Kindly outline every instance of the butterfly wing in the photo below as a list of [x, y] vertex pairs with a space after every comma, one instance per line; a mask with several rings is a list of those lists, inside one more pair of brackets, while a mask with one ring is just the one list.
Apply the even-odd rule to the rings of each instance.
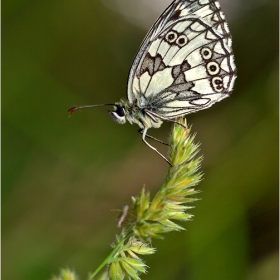
[[217, 1], [209, 0], [175, 0], [164, 12], [155, 23], [145, 38], [135, 59], [130, 72], [127, 89], [128, 99], [130, 103], [136, 102], [142, 106], [145, 105], [147, 109], [164, 118], [173, 118], [206, 108], [228, 96], [232, 92], [234, 81], [236, 77], [236, 68], [233, 61], [232, 42], [230, 33], [224, 16]]

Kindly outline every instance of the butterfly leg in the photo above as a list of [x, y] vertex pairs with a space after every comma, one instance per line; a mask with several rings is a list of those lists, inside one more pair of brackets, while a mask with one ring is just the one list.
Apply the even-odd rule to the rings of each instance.
[[[146, 137], [154, 140], [158, 142], [167, 146], [171, 146], [169, 144], [162, 141], [152, 136], [146, 134]], [[143, 129], [139, 129], [138, 132], [138, 133], [143, 134]]]
[[144, 128], [143, 130], [142, 139], [144, 143], [157, 153], [171, 166], [173, 166], [168, 159], [159, 152], [156, 148], [152, 146], [147, 142], [145, 138], [148, 135], [146, 135], [148, 128]]

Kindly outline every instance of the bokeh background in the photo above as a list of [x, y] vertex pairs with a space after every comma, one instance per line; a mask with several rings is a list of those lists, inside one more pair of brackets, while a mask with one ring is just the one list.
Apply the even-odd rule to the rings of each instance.
[[[63, 267], [74, 268], [83, 279], [100, 264], [110, 251], [110, 246], [119, 230], [116, 226], [117, 210], [130, 202], [131, 196], [137, 196], [143, 185], [154, 194], [163, 182], [168, 166], [162, 159], [143, 144], [135, 126], [127, 125], [119, 126], [107, 114], [107, 107], [80, 111], [69, 117], [66, 109], [76, 105], [116, 102], [126, 95], [126, 83], [129, 70], [138, 48], [148, 29], [171, 0], [102, 0], [57, 1], [3, 0], [2, 5], [2, 279], [48, 279]], [[164, 241], [153, 241], [158, 253], [145, 258], [150, 269], [143, 279], [238, 279], [271, 280], [278, 279], [278, 42], [278, 0], [220, 0], [233, 36], [233, 44], [238, 72], [235, 89], [232, 96], [210, 108], [187, 117], [193, 132], [197, 133], [196, 141], [201, 143], [201, 152], [204, 156], [202, 168], [204, 179], [198, 187], [202, 192], [190, 213], [195, 214], [194, 220], [185, 224], [187, 231], [168, 234]], [[151, 131], [152, 135], [165, 140], [168, 136], [171, 125], [167, 123], [160, 129]]]

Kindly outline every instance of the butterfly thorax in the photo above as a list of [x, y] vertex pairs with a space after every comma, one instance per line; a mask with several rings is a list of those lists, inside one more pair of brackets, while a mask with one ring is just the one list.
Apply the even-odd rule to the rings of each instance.
[[125, 123], [126, 119], [129, 123], [133, 124], [133, 123], [137, 124], [140, 128], [144, 129], [145, 128], [158, 128], [162, 125], [162, 120], [153, 114], [154, 109], [151, 104], [150, 102], [145, 102], [141, 99], [137, 102], [136, 100], [132, 103], [126, 100], [122, 99], [117, 104], [116, 102], [115, 111], [111, 112], [111, 116], [112, 116], [114, 120], [121, 124]]

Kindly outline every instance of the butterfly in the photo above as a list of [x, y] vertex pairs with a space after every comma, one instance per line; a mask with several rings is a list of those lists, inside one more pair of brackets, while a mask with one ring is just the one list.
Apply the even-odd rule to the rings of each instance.
[[108, 112], [118, 124], [123, 124], [127, 121], [131, 124], [135, 123], [139, 126], [143, 142], [160, 155], [172, 166], [170, 162], [154, 147], [147, 142], [146, 137], [165, 143], [146, 134], [149, 128], [159, 128], [164, 121], [177, 123], [176, 118], [207, 108], [227, 97], [231, 94], [236, 77], [236, 69], [232, 47], [232, 38], [224, 15], [221, 10], [219, 2], [214, 0], [176, 0], [171, 3], [154, 24], [143, 41], [136, 56], [130, 71], [127, 87], [127, 98], [113, 104], [101, 104], [73, 107], [68, 111], [71, 115], [75, 110], [110, 105], [114, 106], [114, 110]]

